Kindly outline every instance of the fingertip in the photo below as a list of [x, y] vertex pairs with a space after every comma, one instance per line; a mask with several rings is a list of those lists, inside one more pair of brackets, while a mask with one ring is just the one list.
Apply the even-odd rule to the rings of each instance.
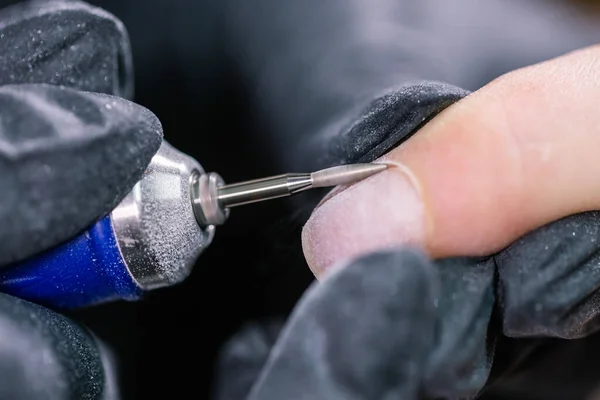
[[600, 205], [600, 165], [597, 161], [597, 150], [600, 146], [599, 123], [596, 104], [600, 101], [600, 76], [593, 66], [600, 64], [600, 47], [593, 47], [510, 73], [447, 108], [400, 146], [389, 152], [384, 159], [402, 164], [418, 184], [419, 190], [408, 180], [397, 179], [399, 168], [386, 171], [336, 194], [321, 205], [308, 223], [304, 245], [313, 268], [320, 269], [339, 260], [390, 246], [413, 243], [426, 250], [432, 258], [488, 255], [500, 250], [521, 236], [543, 225], [571, 214], [598, 209]]
[[418, 245], [423, 243], [427, 228], [424, 208], [415, 179], [406, 168], [390, 160], [385, 160], [395, 166], [337, 193], [317, 207], [303, 229], [302, 242], [306, 259], [313, 273], [318, 277], [346, 261], [377, 250], [389, 248], [402, 244], [413, 244]]

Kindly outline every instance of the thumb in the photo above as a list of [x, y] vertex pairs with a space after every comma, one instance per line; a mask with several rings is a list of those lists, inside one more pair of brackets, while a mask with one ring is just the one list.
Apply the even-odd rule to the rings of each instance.
[[497, 251], [527, 232], [552, 221], [571, 214], [600, 208], [600, 69], [600, 47], [593, 47], [507, 74], [445, 110], [409, 140], [382, 158], [393, 167], [366, 180], [346, 188], [337, 188], [324, 199], [304, 227], [302, 237], [305, 255], [310, 266], [317, 276], [330, 266], [365, 253], [384, 248], [406, 244], [422, 248], [433, 257], [485, 255]]

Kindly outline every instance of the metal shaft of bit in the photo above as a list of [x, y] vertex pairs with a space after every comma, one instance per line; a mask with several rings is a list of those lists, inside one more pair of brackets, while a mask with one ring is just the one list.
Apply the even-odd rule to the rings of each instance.
[[300, 174], [292, 173], [220, 186], [218, 190], [218, 202], [222, 208], [229, 208], [241, 205], [292, 195], [309, 189], [327, 187], [353, 183], [367, 178], [388, 168], [387, 164], [353, 164], [334, 167], [310, 173]]

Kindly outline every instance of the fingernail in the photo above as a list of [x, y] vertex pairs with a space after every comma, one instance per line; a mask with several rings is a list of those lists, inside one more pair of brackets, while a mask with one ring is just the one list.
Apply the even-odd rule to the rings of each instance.
[[336, 265], [341, 265], [353, 258], [374, 251], [404, 245], [420, 245], [425, 239], [425, 215], [417, 180], [405, 166], [387, 162], [391, 168], [338, 192], [334, 191], [315, 210], [302, 230], [302, 243], [306, 260], [314, 274], [318, 277]]

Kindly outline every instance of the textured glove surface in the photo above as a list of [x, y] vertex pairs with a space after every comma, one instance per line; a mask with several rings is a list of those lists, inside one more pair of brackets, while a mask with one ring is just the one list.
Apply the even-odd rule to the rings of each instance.
[[[132, 70], [128, 38], [121, 22], [106, 12], [77, 1], [36, 1], [18, 4], [0, 12], [0, 157], [0, 267], [42, 251], [75, 235], [112, 209], [140, 178], [162, 140], [162, 130], [157, 118], [147, 110], [125, 99], [132, 96]], [[69, 319], [42, 307], [5, 295], [0, 296], [0, 399], [92, 399], [113, 398], [109, 388], [114, 384], [111, 365], [100, 345], [88, 332]]]
[[151, 112], [122, 98], [132, 94], [132, 72], [127, 35], [121, 23], [109, 14], [80, 2], [66, 1], [21, 3], [0, 12], [0, 143], [0, 219], [4, 222], [0, 228], [0, 265], [22, 259], [53, 246], [77, 233], [111, 210], [127, 193], [140, 177], [161, 143], [162, 131], [159, 122]]

